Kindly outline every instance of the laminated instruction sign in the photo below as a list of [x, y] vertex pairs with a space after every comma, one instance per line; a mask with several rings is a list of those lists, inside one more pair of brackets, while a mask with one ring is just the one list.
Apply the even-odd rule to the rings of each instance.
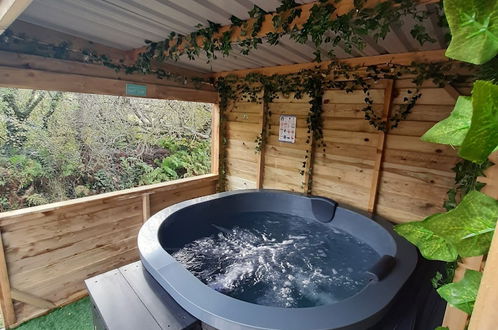
[[279, 136], [279, 142], [295, 143], [296, 133], [296, 116], [286, 115], [281, 115], [280, 117]]
[[147, 87], [146, 85], [142, 85], [126, 83], [126, 95], [129, 96], [135, 96], [146, 97], [147, 95]]

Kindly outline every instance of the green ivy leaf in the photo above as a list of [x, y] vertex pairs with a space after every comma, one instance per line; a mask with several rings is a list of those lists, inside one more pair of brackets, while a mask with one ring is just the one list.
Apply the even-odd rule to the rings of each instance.
[[459, 155], [463, 158], [474, 162], [481, 163], [487, 159], [490, 153], [494, 151], [498, 145], [498, 86], [486, 81], [475, 81], [473, 89], [472, 103], [473, 107], [472, 122], [469, 130], [463, 142]]
[[498, 217], [498, 201], [482, 193], [476, 191], [472, 191], [467, 194], [456, 208], [448, 212], [433, 215], [420, 222], [414, 222], [398, 225], [394, 228], [396, 232], [418, 247], [424, 257], [432, 260], [455, 261], [459, 255], [463, 257], [467, 257], [481, 255], [487, 252], [489, 248]]
[[428, 142], [435, 143], [446, 144], [454, 146], [460, 146], [464, 140], [471, 125], [472, 111], [472, 97], [460, 96], [458, 99], [454, 109], [449, 117], [439, 122], [435, 125], [421, 137], [421, 140]]
[[462, 280], [458, 282], [445, 285], [438, 289], [437, 291], [442, 298], [446, 300], [449, 304], [463, 311], [468, 314], [471, 314], [474, 306], [482, 276], [480, 272], [471, 270], [467, 270]]
[[452, 36], [451, 42], [446, 52], [446, 56], [455, 59], [476, 64], [482, 64], [492, 59], [498, 52], [498, 2], [495, 0], [444, 0], [444, 11], [449, 24]]

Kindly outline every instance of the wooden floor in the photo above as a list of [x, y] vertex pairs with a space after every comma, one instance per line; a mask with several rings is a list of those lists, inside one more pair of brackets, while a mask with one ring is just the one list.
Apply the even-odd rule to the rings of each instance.
[[[143, 267], [140, 261], [89, 279], [85, 282], [91, 297], [93, 305], [96, 330], [133, 330], [137, 329], [154, 330], [212, 329], [199, 321], [182, 309], [162, 288]], [[422, 330], [433, 329], [441, 325], [446, 305], [433, 288], [430, 281], [437, 270], [442, 270], [444, 264], [419, 258], [416, 270], [393, 303], [383, 320], [370, 330]]]

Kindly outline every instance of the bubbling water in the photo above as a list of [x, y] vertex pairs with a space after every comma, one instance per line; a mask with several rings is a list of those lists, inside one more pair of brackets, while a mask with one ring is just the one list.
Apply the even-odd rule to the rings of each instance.
[[272, 212], [250, 212], [237, 214], [236, 226], [230, 228], [214, 225], [217, 233], [192, 242], [171, 254], [194, 275], [210, 287], [222, 293], [238, 299], [262, 305], [291, 308], [319, 306], [336, 302], [347, 298], [357, 293], [368, 284], [369, 278], [366, 272], [380, 257], [369, 245], [344, 232], [314, 220]]

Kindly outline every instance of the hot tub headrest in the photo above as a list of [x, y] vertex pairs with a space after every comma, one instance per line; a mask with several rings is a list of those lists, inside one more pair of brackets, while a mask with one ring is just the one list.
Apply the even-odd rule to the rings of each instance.
[[332, 221], [335, 215], [336, 210], [338, 203], [332, 200], [326, 198], [318, 197], [311, 197], [310, 199], [311, 203], [311, 207], [313, 214], [317, 220], [326, 223]]

